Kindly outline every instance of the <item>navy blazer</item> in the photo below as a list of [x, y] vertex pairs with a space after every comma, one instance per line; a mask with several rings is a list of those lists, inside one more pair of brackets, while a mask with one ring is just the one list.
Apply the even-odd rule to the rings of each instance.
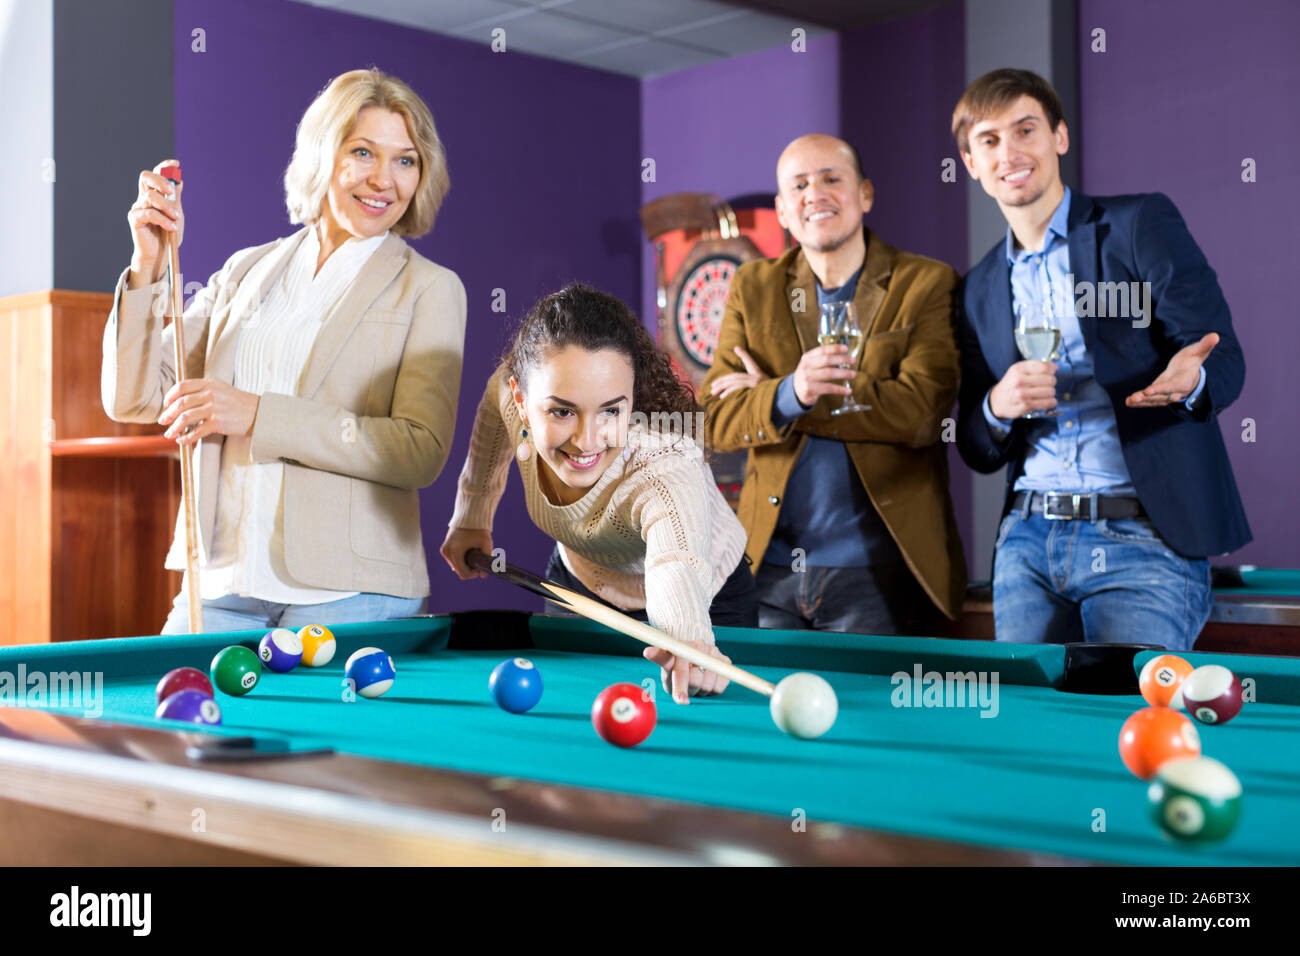
[[[1215, 275], [1171, 199], [1159, 193], [1094, 198], [1072, 190], [1068, 221], [1069, 260], [1075, 283], [1124, 282], [1150, 282], [1152, 313], [1149, 326], [1135, 329], [1132, 317], [1080, 316], [1079, 323], [1099, 383], [1110, 398], [1125, 461], [1141, 505], [1165, 543], [1184, 556], [1201, 557], [1234, 551], [1252, 539], [1216, 416], [1239, 396], [1244, 382], [1245, 360], [1232, 328], [1230, 312]], [[1010, 270], [1002, 240], [964, 278], [955, 312], [956, 334], [962, 365], [958, 412], [958, 447], [963, 458], [975, 471], [989, 473], [1009, 463], [1005, 515], [1028, 448], [1025, 421], [1013, 422], [1011, 435], [1000, 444], [982, 413], [985, 395], [1021, 357], [1015, 345]], [[1125, 397], [1153, 383], [1176, 351], [1215, 331], [1221, 338], [1205, 362], [1206, 386], [1191, 412], [1181, 402], [1158, 408], [1128, 408]]]

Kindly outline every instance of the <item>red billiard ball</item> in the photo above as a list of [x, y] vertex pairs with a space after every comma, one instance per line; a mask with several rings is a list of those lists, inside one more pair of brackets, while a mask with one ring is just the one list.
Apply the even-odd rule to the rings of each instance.
[[1150, 780], [1165, 762], [1175, 758], [1199, 756], [1201, 751], [1200, 738], [1192, 721], [1183, 713], [1164, 707], [1147, 707], [1132, 714], [1122, 727], [1119, 742], [1119, 750], [1124, 764], [1134, 775], [1144, 780]]
[[1243, 704], [1243, 690], [1239, 679], [1227, 668], [1220, 665], [1205, 665], [1195, 669], [1184, 681], [1181, 688], [1182, 699], [1188, 713], [1203, 723], [1211, 724], [1228, 722], [1241, 711]]
[[160, 704], [168, 697], [181, 690], [192, 689], [200, 692], [211, 698], [215, 697], [213, 687], [207, 675], [193, 667], [182, 667], [171, 670], [159, 681], [155, 691], [156, 703]]
[[618, 683], [609, 686], [598, 695], [593, 704], [591, 714], [593, 726], [598, 734], [609, 743], [622, 747], [632, 747], [645, 740], [655, 728], [657, 716], [655, 705], [644, 688], [638, 685], [629, 683]]

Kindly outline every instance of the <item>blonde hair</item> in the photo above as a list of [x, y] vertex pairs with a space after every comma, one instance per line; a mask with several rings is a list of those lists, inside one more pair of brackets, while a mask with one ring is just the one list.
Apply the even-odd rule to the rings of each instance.
[[314, 224], [320, 217], [338, 153], [362, 109], [374, 106], [402, 115], [420, 160], [420, 181], [407, 209], [392, 231], [398, 235], [418, 237], [429, 232], [450, 186], [445, 153], [430, 110], [419, 96], [403, 82], [374, 68], [349, 71], [334, 78], [309, 106], [298, 124], [294, 154], [284, 176], [286, 201], [292, 224]]

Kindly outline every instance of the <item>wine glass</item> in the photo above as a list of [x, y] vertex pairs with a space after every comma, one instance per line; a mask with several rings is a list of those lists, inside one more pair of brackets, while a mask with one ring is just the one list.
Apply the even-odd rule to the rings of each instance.
[[[1047, 303], [1041, 303], [1031, 307], [1018, 307], [1015, 341], [1018, 349], [1024, 359], [1046, 362], [1057, 359], [1061, 336], [1059, 325]], [[1026, 419], [1038, 419], [1056, 416], [1058, 412], [1055, 408], [1030, 410], [1020, 417]]]
[[[856, 311], [852, 302], [831, 302], [820, 305], [819, 345], [848, 345], [851, 364], [841, 365], [840, 368], [856, 368], [862, 353], [864, 342], [863, 332], [857, 320]], [[840, 406], [830, 411], [833, 416], [852, 412], [869, 410], [871, 406], [856, 402], [851, 394], [845, 396]]]

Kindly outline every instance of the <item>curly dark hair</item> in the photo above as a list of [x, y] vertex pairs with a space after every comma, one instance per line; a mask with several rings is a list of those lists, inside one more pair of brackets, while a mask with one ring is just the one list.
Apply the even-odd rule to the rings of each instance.
[[[583, 283], [572, 283], [539, 300], [525, 319], [506, 355], [505, 361], [511, 375], [523, 383], [528, 370], [536, 368], [552, 350], [575, 346], [591, 351], [610, 349], [627, 357], [634, 369], [634, 390], [632, 410], [644, 413], [663, 430], [677, 432], [702, 411], [690, 386], [675, 373], [668, 355], [660, 349], [635, 314], [618, 298]], [[699, 444], [704, 445], [703, 436], [693, 436]]]

